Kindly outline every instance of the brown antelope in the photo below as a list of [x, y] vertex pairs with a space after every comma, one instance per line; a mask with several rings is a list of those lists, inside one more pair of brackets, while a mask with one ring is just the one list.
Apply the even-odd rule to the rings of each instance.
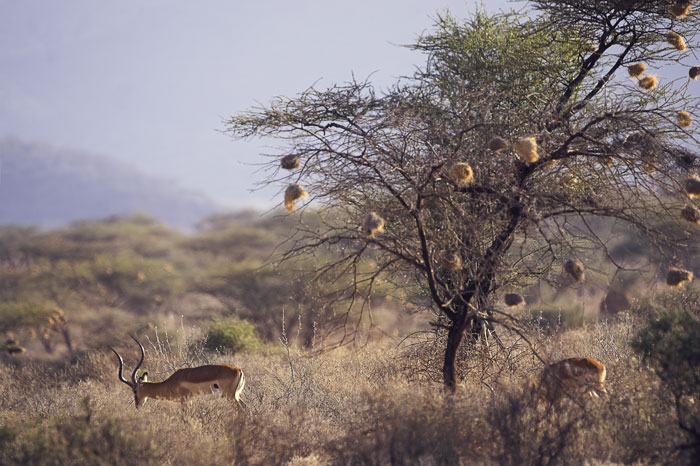
[[562, 360], [545, 367], [540, 376], [537, 390], [539, 395], [551, 402], [559, 401], [563, 396], [576, 397], [587, 395], [598, 398], [602, 394], [608, 395], [605, 387], [606, 369], [603, 364], [591, 358], [586, 357], [582, 358], [578, 357]]
[[132, 334], [131, 338], [139, 345], [141, 352], [141, 358], [131, 374], [131, 383], [123, 377], [123, 359], [115, 349], [110, 347], [119, 359], [119, 370], [118, 374], [120, 381], [130, 386], [134, 394], [136, 408], [140, 407], [148, 398], [184, 401], [193, 396], [198, 395], [219, 393], [238, 404], [242, 403], [240, 395], [245, 385], [245, 377], [243, 371], [237, 367], [226, 365], [207, 365], [191, 368], [179, 369], [163, 382], [148, 382], [148, 375], [145, 371], [137, 380], [136, 375], [145, 358], [145, 348]]

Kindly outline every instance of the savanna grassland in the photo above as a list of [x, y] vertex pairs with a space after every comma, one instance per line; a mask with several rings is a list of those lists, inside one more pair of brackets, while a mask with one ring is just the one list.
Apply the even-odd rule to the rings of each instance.
[[[445, 395], [440, 377], [441, 337], [422, 321], [394, 318], [402, 307], [416, 306], [417, 300], [378, 294], [375, 328], [366, 327], [347, 344], [330, 351], [334, 338], [322, 330], [333, 314], [314, 312], [324, 293], [295, 283], [294, 270], [264, 265], [285, 231], [285, 220], [245, 214], [208, 219], [193, 235], [183, 235], [142, 216], [80, 224], [49, 232], [7, 226], [0, 231], [2, 274], [0, 317], [5, 346], [0, 362], [0, 464], [309, 464], [691, 464], [697, 457], [697, 342], [700, 318], [697, 292], [692, 288], [643, 296], [640, 290], [633, 309], [605, 319], [566, 319], [572, 305], [561, 305], [558, 318], [529, 317], [531, 324], [515, 331], [499, 325], [500, 343], [463, 345], [459, 363], [459, 387], [455, 395]], [[126, 335], [136, 333], [146, 346], [145, 367], [154, 381], [163, 380], [176, 369], [210, 363], [234, 364], [246, 371], [245, 410], [214, 396], [198, 397], [185, 404], [151, 400], [136, 411], [131, 390], [117, 379], [117, 360], [107, 347], [113, 344], [125, 358], [127, 374], [137, 361], [138, 349]], [[608, 397], [544, 403], [532, 394], [543, 363], [574, 356], [589, 356], [606, 364]]]

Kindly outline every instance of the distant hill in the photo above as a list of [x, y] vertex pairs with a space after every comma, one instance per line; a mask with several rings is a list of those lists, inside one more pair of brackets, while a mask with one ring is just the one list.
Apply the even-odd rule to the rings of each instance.
[[142, 212], [172, 226], [186, 228], [220, 209], [216, 204], [201, 194], [183, 189], [166, 180], [145, 175], [129, 165], [107, 158], [37, 143], [26, 143], [13, 138], [0, 139], [0, 225], [13, 224], [30, 224], [50, 228], [64, 225], [77, 220], [93, 220], [115, 215], [126, 215], [135, 212]]

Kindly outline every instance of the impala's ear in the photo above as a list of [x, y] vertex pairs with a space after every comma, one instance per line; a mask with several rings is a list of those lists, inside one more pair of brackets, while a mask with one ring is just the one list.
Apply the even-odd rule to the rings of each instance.
[[147, 372], [143, 372], [141, 376], [138, 378], [137, 382], [139, 383], [143, 383], [148, 382], [148, 374]]

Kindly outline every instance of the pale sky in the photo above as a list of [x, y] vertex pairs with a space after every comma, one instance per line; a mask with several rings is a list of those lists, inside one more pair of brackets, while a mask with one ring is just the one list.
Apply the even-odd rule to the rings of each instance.
[[[226, 207], [269, 206], [278, 203], [274, 191], [250, 192], [261, 176], [251, 164], [261, 161], [268, 141], [237, 142], [220, 133], [224, 118], [279, 95], [292, 96], [316, 82], [320, 88], [355, 76], [362, 79], [373, 72], [372, 81], [381, 88], [390, 85], [398, 76], [409, 74], [424, 57], [396, 45], [412, 43], [419, 33], [431, 27], [435, 14], [447, 8], [460, 19], [475, 11], [476, 0], [357, 0], [350, 2], [311, 0], [282, 1], [192, 0], [0, 0], [0, 137], [9, 136], [102, 155], [127, 162], [149, 174], [164, 177], [185, 188], [200, 190]], [[482, 2], [491, 10], [523, 6], [502, 0]]]

